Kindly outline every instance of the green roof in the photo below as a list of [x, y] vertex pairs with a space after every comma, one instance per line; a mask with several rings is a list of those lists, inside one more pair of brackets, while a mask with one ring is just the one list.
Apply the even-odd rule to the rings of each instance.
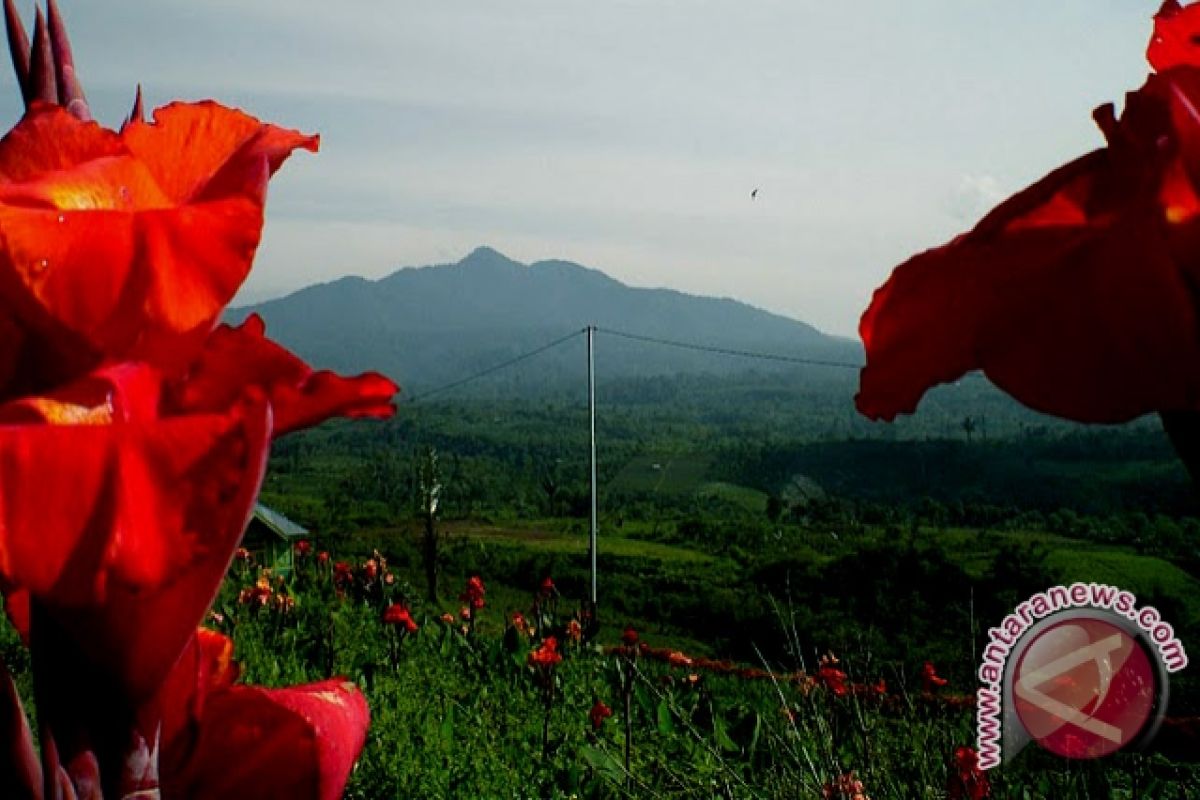
[[256, 503], [253, 517], [282, 538], [288, 539], [302, 537], [308, 535], [307, 530], [278, 512], [260, 503]]

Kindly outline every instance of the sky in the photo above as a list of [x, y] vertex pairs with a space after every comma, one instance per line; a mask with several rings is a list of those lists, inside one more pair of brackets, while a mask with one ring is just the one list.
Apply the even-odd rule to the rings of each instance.
[[[873, 290], [910, 254], [942, 243], [973, 224], [992, 205], [1060, 164], [1103, 144], [1090, 112], [1141, 85], [1147, 73], [1144, 52], [1157, 2], [1136, 0], [929, 0], [846, 2], [798, 0], [353, 0], [104, 0], [59, 0], [72, 37], [79, 72], [98, 120], [118, 127], [140, 82], [152, 107], [177, 99], [215, 99], [276, 124], [322, 134], [320, 154], [296, 154], [272, 181], [262, 246], [239, 302], [257, 301], [349, 274], [379, 278], [401, 267], [454, 262], [485, 243], [522, 262], [559, 258], [595, 267], [626, 283], [732, 298], [807, 322], [829, 333], [852, 337]], [[0, 109], [6, 128], [20, 117], [15, 81], [8, 75]], [[32, 21], [32, 1], [18, 0], [19, 10]]]

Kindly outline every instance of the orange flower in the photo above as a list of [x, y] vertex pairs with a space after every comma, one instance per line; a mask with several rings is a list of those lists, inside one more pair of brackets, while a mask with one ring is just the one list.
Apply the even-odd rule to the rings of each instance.
[[552, 668], [562, 661], [562, 656], [558, 649], [557, 638], [548, 636], [539, 647], [529, 653], [528, 660], [529, 664], [543, 670], [547, 670]]

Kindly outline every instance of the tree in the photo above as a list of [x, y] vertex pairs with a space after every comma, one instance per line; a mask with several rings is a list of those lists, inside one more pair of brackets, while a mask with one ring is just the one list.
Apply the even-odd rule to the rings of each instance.
[[419, 459], [417, 469], [417, 498], [424, 523], [422, 542], [422, 555], [427, 585], [427, 598], [432, 604], [438, 601], [437, 587], [438, 579], [438, 534], [436, 522], [440, 498], [443, 486], [437, 451], [432, 447], [427, 447]]

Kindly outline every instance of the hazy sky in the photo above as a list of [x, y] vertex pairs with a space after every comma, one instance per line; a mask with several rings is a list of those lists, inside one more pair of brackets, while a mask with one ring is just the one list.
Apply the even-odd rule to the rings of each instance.
[[[94, 112], [109, 125], [118, 125], [140, 80], [153, 107], [175, 98], [214, 98], [270, 121], [323, 135], [320, 155], [297, 154], [272, 183], [264, 243], [242, 300], [255, 300], [346, 274], [379, 277], [403, 266], [456, 261], [479, 244], [488, 244], [521, 261], [563, 258], [598, 268], [627, 283], [737, 298], [811, 323], [829, 332], [851, 336], [874, 287], [909, 253], [946, 241], [998, 200], [1064, 161], [1102, 144], [1090, 111], [1140, 85], [1147, 72], [1143, 54], [1157, 0], [923, 0], [852, 2], [793, 0], [336, 0], [60, 0]], [[6, 127], [20, 115], [12, 77], [0, 105]], [[20, 10], [31, 20], [32, 2], [19, 0]]]

